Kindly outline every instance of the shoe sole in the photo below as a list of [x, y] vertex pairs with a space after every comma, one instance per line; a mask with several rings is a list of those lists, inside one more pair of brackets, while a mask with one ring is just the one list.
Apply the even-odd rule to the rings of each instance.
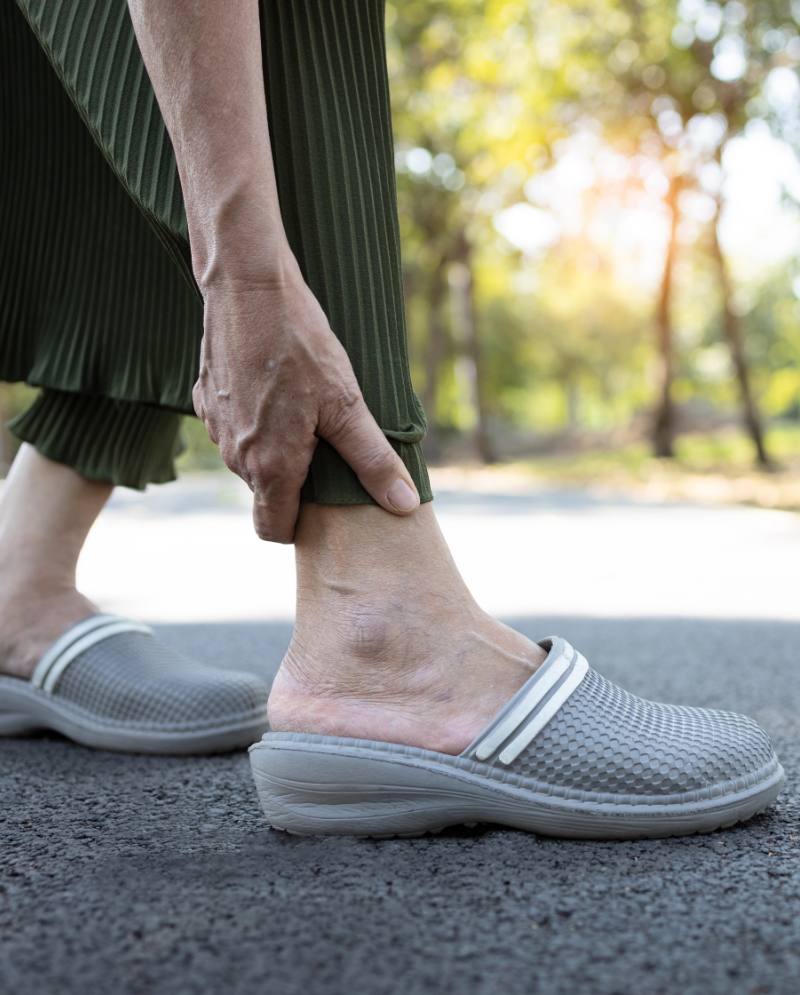
[[0, 737], [20, 736], [44, 730], [55, 731], [84, 746], [117, 752], [164, 755], [204, 755], [246, 748], [258, 740], [268, 729], [265, 708], [263, 714], [239, 719], [230, 717], [211, 727], [170, 731], [160, 729], [132, 728], [101, 721], [19, 679], [0, 676]]
[[466, 768], [482, 766], [456, 758], [412, 748], [352, 741], [352, 747], [330, 737], [295, 737], [291, 740], [267, 739], [249, 748], [256, 786], [268, 821], [274, 828], [300, 835], [344, 835], [373, 837], [416, 836], [461, 824], [493, 823], [560, 838], [601, 840], [655, 838], [710, 832], [748, 819], [767, 808], [779, 795], [785, 774], [779, 763], [760, 783], [723, 796], [697, 800], [696, 793], [675, 796], [668, 804], [651, 803], [652, 795], [635, 804], [613, 800], [621, 796], [605, 795], [603, 801], [578, 801], [502, 783], [503, 772], [483, 765], [484, 774]]

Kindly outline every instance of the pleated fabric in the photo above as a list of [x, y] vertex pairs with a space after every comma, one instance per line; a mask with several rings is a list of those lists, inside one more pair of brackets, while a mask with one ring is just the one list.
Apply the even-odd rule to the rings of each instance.
[[183, 413], [192, 412], [191, 392], [202, 333], [202, 305], [195, 290], [175, 264], [145, 216], [114, 175], [14, 1], [0, 0], [0, 380], [26, 382], [44, 388], [33, 408], [11, 424], [11, 431], [47, 456], [69, 465], [86, 476], [134, 487], [175, 478], [173, 462]]
[[[15, 0], [0, 0], [0, 379], [23, 379], [51, 390], [178, 412], [190, 412], [202, 328], [201, 303], [191, 273], [186, 221], [173, 151], [136, 43], [125, 0]], [[385, 64], [383, 0], [261, 0], [264, 78], [281, 208], [287, 235], [309, 285], [347, 351], [371, 412], [407, 465], [424, 501], [432, 497], [420, 445], [426, 429], [423, 411], [411, 385], [407, 354], [389, 98]], [[371, 502], [355, 475], [330, 446], [320, 441], [303, 492], [303, 500], [339, 504]], [[163, 455], [157, 460], [132, 459], [132, 479], [152, 465], [153, 480], [164, 474], [163, 453], [174, 451], [176, 433], [164, 423], [149, 443]], [[55, 396], [16, 430], [48, 424], [52, 452], [58, 449], [54, 419], [67, 401]], [[84, 401], [76, 405], [82, 418], [63, 421], [88, 431], [97, 420]], [[124, 450], [123, 440], [105, 440], [91, 459], [99, 466], [103, 449]], [[142, 411], [140, 427], [156, 425], [151, 412]], [[130, 437], [141, 448], [146, 435], [137, 429]], [[131, 411], [118, 424], [133, 424]]]
[[48, 389], [43, 391], [29, 409], [11, 423], [11, 428], [20, 439], [31, 442], [43, 456], [71, 466], [88, 478], [113, 481], [135, 489], [143, 489], [150, 483], [163, 483], [175, 479], [174, 460], [182, 451], [181, 418], [169, 409], [153, 405], [121, 401], [106, 397]]

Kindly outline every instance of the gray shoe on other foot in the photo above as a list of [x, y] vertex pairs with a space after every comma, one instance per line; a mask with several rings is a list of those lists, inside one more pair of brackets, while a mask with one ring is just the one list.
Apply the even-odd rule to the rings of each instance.
[[147, 625], [110, 615], [95, 615], [70, 628], [44, 653], [29, 681], [0, 675], [0, 736], [12, 736], [44, 729], [54, 730], [83, 745], [122, 752], [179, 755], [215, 753], [250, 746], [267, 730], [267, 687], [255, 676], [196, 663], [158, 642]]

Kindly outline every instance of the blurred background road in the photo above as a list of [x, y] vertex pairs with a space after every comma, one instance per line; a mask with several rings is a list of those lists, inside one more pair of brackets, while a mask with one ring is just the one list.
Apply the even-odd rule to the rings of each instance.
[[[457, 563], [479, 603], [492, 614], [507, 616], [669, 617], [800, 621], [800, 519], [793, 513], [740, 507], [658, 502], [555, 487], [521, 474], [485, 471], [432, 470], [437, 515]], [[252, 532], [249, 491], [231, 474], [196, 474], [146, 493], [118, 490], [90, 536], [80, 568], [80, 587], [107, 610], [159, 622], [291, 621], [294, 611], [294, 561], [292, 548], [260, 542]]]

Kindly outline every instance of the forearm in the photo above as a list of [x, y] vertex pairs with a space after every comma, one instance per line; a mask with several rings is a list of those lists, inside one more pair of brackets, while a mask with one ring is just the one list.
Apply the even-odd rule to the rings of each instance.
[[129, 0], [129, 7], [140, 48], [174, 146], [186, 207], [195, 276], [202, 291], [214, 282], [260, 283], [280, 276], [281, 263], [288, 251], [281, 219], [271, 154], [262, 70], [258, 0]]
[[366, 405], [349, 358], [289, 248], [281, 219], [270, 145], [262, 65], [258, 0], [128, 0], [142, 55], [174, 145], [186, 205], [194, 271], [204, 298], [204, 330], [194, 404], [227, 465], [244, 479], [254, 492], [254, 520], [259, 537], [280, 542], [292, 541], [304, 482], [319, 439], [324, 439], [339, 452], [377, 503], [394, 514], [411, 514], [419, 503], [412, 479]]

